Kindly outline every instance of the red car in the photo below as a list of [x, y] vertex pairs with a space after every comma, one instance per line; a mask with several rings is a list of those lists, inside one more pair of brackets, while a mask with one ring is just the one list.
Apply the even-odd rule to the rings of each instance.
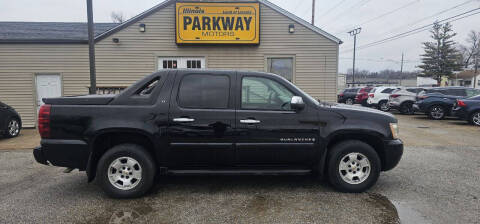
[[368, 94], [372, 88], [373, 87], [362, 87], [358, 92], [355, 98], [355, 103], [359, 104], [363, 104], [361, 105], [365, 106], [367, 105]]

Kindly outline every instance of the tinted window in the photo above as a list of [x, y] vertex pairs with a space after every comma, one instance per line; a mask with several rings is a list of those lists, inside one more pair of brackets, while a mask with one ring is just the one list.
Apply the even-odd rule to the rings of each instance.
[[252, 109], [275, 110], [289, 110], [290, 106], [289, 104], [291, 99], [294, 94], [285, 87], [279, 83], [273, 80], [265, 78], [255, 77], [246, 77], [242, 79], [242, 92], [241, 107], [244, 109]]
[[180, 85], [178, 96], [178, 103], [180, 107], [188, 108], [207, 109], [223, 109], [228, 107], [230, 83], [229, 77], [224, 75], [216, 75], [196, 74], [194, 75], [188, 75], [183, 78]]
[[143, 96], [147, 96], [150, 95], [157, 86], [159, 82], [160, 77], [157, 77], [146, 84], [141, 88], [137, 91], [137, 95]]
[[465, 89], [447, 89], [445, 94], [449, 95], [458, 96], [466, 96], [466, 94]]
[[369, 91], [371, 93], [375, 93], [376, 89], [377, 88], [374, 88]]
[[380, 93], [390, 93], [395, 89], [388, 88], [386, 89], [385, 89]]

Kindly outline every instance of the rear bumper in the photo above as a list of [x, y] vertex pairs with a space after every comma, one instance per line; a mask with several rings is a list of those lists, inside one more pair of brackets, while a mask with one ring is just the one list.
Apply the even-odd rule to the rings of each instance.
[[85, 170], [87, 164], [89, 153], [89, 149], [88, 145], [85, 141], [79, 140], [68, 140], [46, 139], [41, 139], [41, 146], [36, 147], [33, 151], [34, 158], [38, 163], [47, 165], [49, 163], [55, 166], [74, 168], [78, 168], [80, 170]]
[[392, 169], [397, 166], [403, 154], [403, 143], [400, 139], [397, 139], [393, 140], [388, 140], [384, 141], [384, 155], [382, 167], [382, 171], [387, 171]]

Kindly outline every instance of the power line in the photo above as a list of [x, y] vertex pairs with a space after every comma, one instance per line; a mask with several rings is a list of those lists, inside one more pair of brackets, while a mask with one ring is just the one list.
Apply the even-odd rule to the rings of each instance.
[[[414, 25], [426, 20], [427, 19], [440, 15], [444, 13], [460, 7], [475, 1], [477, 0], [469, 0], [454, 6], [440, 11], [436, 13], [429, 16], [424, 17], [411, 23], [396, 28], [396, 30], [401, 29], [405, 27]], [[390, 30], [379, 35], [389, 34], [392, 33], [392, 30]]]
[[337, 4], [325, 11], [327, 12], [322, 14], [318, 17], [321, 18], [326, 16], [337, 8], [347, 0], [343, 0], [341, 1]]
[[[396, 35], [366, 44], [359, 47], [358, 48], [358, 49], [362, 49], [374, 46], [388, 42], [408, 36], [427, 30], [433, 25], [436, 23], [434, 23], [419, 27], [412, 30], [401, 33]], [[438, 23], [447, 22], [451, 22], [456, 21], [460, 19], [466, 18], [480, 13], [480, 12], [472, 13], [470, 12], [473, 12], [479, 10], [480, 8], [476, 8], [466, 12], [435, 22]], [[354, 49], [347, 49], [349, 50], [342, 51], [342, 53], [351, 51]], [[455, 19], [451, 21], [446, 21], [451, 19]], [[469, 13], [470, 13], [472, 14], [467, 15], [465, 15]], [[459, 18], [456, 17], [461, 17]]]
[[[394, 13], [410, 6], [419, 2], [421, 1], [419, 0], [415, 0], [413, 1], [408, 3], [398, 8], [397, 8], [385, 13], [370, 19], [355, 26], [351, 26], [354, 27], [361, 26], [367, 24], [376, 20], [384, 17]], [[345, 32], [351, 29], [346, 29], [336, 33], [334, 34], [337, 35]]]
[[[331, 17], [337, 19], [339, 18], [345, 14], [352, 9], [357, 8], [357, 9], [363, 6], [372, 0], [361, 0], [355, 4], [347, 9], [343, 11], [341, 13], [337, 13], [334, 17]], [[330, 21], [329, 19], [328, 21]]]

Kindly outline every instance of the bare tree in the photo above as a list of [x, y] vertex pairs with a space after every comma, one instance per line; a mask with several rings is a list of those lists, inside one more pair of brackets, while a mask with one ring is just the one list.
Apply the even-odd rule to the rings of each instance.
[[116, 12], [114, 11], [112, 12], [111, 13], [111, 18], [114, 23], [123, 23], [126, 19], [124, 13], [120, 12]]
[[462, 57], [462, 61], [464, 68], [464, 69], [473, 68], [475, 71], [473, 87], [477, 87], [477, 81], [476, 77], [478, 72], [478, 68], [480, 61], [480, 32], [476, 32], [472, 30], [469, 34], [469, 35], [466, 41], [468, 45], [461, 45], [459, 48]]

